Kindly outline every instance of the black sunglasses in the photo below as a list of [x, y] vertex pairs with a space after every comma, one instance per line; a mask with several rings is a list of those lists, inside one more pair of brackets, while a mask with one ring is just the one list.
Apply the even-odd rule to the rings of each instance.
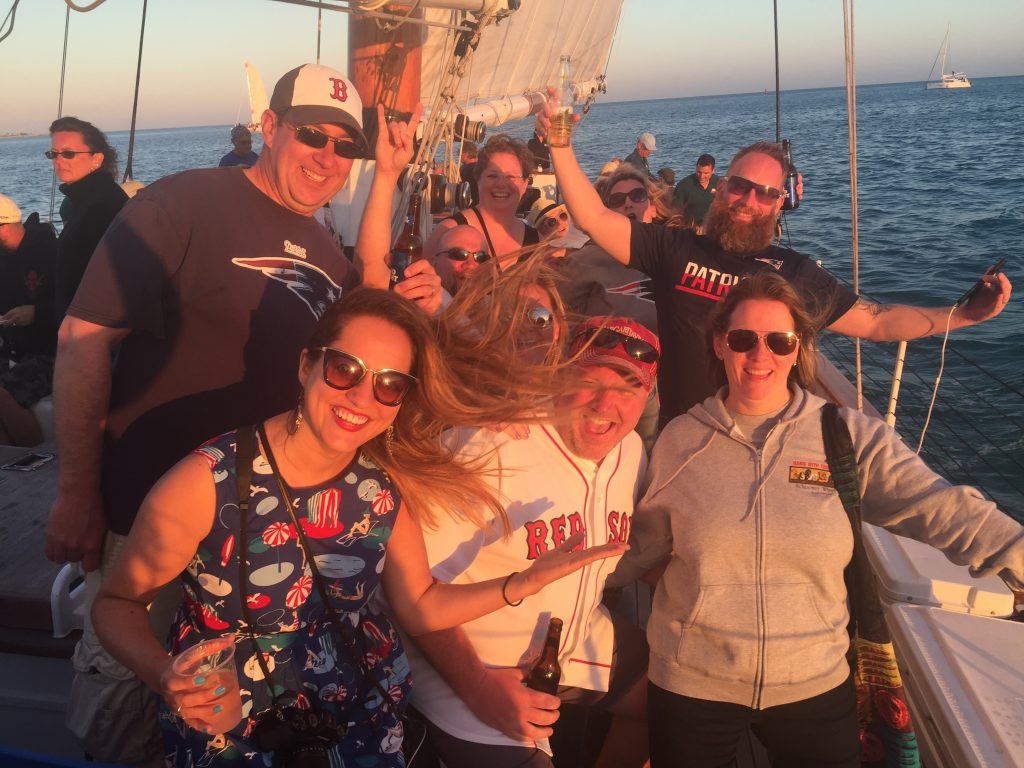
[[725, 338], [727, 346], [734, 352], [743, 354], [749, 352], [757, 346], [762, 337], [769, 351], [778, 356], [788, 356], [796, 350], [800, 340], [799, 334], [791, 331], [784, 332], [778, 331], [759, 334], [755, 331], [743, 329], [737, 329], [728, 331]]
[[773, 203], [778, 199], [787, 195], [785, 191], [766, 185], [760, 185], [740, 176], [725, 176], [721, 181], [725, 183], [726, 192], [744, 198], [752, 189], [759, 203], [767, 205]]
[[400, 371], [389, 369], [374, 370], [369, 368], [357, 357], [343, 351], [327, 347], [316, 349], [324, 354], [323, 371], [324, 382], [330, 387], [340, 390], [348, 390], [358, 385], [364, 378], [368, 372], [372, 374], [372, 391], [375, 399], [383, 405], [391, 407], [398, 406], [417, 381], [414, 376]]
[[360, 157], [360, 146], [348, 137], [332, 137], [311, 126], [296, 126], [286, 125], [295, 132], [296, 138], [300, 143], [315, 149], [322, 149], [329, 142], [333, 143], [333, 150], [337, 156], [347, 159], [354, 159]]
[[629, 356], [641, 362], [650, 364], [658, 361], [660, 356], [659, 351], [652, 345], [644, 340], [635, 338], [609, 328], [589, 328], [578, 334], [577, 339], [581, 339], [585, 342], [589, 341], [593, 347], [604, 349], [612, 349], [621, 345]]
[[635, 203], [640, 203], [649, 199], [648, 190], [643, 187], [638, 187], [626, 192], [617, 192], [609, 194], [608, 198], [607, 207], [612, 208], [617, 208], [624, 205], [627, 198]]
[[83, 154], [95, 154], [95, 152], [91, 150], [81, 150], [77, 151], [65, 149], [66, 150], [55, 150], [51, 149], [45, 151], [44, 154], [47, 159], [54, 160], [59, 156], [65, 159], [72, 160], [76, 155]]
[[442, 255], [454, 261], [464, 261], [470, 258], [478, 264], [486, 263], [491, 258], [489, 252], [482, 250], [476, 251], [472, 251], [462, 248], [453, 247], [446, 250], [440, 251], [438, 255]]

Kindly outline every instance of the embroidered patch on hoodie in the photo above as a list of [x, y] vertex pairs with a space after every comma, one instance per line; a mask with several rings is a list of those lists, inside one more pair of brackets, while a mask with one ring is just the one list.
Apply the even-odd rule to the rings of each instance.
[[831, 473], [827, 464], [814, 462], [794, 461], [789, 468], [789, 483], [817, 487], [833, 487]]

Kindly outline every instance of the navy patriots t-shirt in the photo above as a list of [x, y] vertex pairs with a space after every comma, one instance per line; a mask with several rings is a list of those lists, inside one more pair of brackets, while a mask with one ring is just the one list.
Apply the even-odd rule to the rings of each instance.
[[295, 407], [299, 392], [297, 373], [300, 353], [321, 313], [359, 280], [355, 270], [320, 224], [273, 202], [249, 181], [242, 169], [202, 169], [176, 174], [149, 185], [124, 207], [96, 249], [68, 314], [102, 326], [131, 329], [117, 354], [103, 448], [102, 486], [110, 530], [126, 535], [145, 494], [167, 469], [208, 438]]
[[773, 246], [748, 254], [736, 254], [725, 251], [707, 237], [697, 235], [691, 230], [634, 222], [632, 226], [629, 266], [651, 276], [654, 299], [657, 310], [662, 356], [659, 366], [659, 392], [662, 424], [714, 393], [706, 331], [706, 320], [714, 304], [726, 296], [730, 288], [746, 276], [762, 270], [775, 270], [792, 283], [822, 327], [828, 326], [848, 311], [857, 300], [857, 296], [809, 258], [789, 249]]

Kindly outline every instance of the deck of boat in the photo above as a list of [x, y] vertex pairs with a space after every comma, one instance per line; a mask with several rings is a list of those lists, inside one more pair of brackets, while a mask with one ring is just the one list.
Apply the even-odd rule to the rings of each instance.
[[[57, 460], [30, 472], [0, 471], [0, 592], [0, 745], [28, 750], [56, 757], [81, 758], [81, 751], [63, 724], [72, 675], [69, 659], [80, 632], [74, 632], [63, 639], [54, 638], [50, 606], [51, 587], [62, 567], [47, 561], [43, 553], [47, 517], [56, 493]], [[29, 449], [0, 446], [0, 465], [26, 454]], [[53, 446], [43, 445], [31, 450], [52, 453]]]

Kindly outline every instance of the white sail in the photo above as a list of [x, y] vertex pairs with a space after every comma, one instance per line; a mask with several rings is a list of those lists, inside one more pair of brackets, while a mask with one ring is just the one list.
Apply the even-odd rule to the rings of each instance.
[[[520, 9], [496, 25], [489, 25], [481, 32], [481, 40], [465, 77], [456, 91], [457, 103], [473, 119], [482, 120], [491, 127], [525, 116], [542, 99], [547, 86], [556, 84], [559, 76], [559, 56], [570, 54], [574, 86], [581, 102], [602, 83], [624, 0], [523, 0]], [[450, 63], [453, 38], [448, 30], [430, 26], [423, 52], [421, 100], [427, 108], [437, 101], [437, 84]], [[458, 14], [448, 10], [429, 10], [424, 12], [429, 20], [453, 23], [458, 21]], [[466, 109], [480, 104], [478, 111]]]
[[244, 64], [247, 80], [250, 116], [249, 129], [253, 132], [259, 132], [261, 128], [261, 121], [263, 113], [268, 107], [269, 103], [261, 77], [253, 64], [246, 60]]

